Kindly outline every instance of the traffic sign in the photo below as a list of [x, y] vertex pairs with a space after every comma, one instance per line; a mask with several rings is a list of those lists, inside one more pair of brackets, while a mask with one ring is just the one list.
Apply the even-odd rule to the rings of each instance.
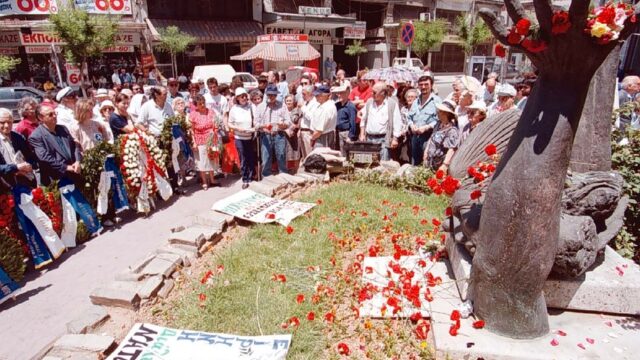
[[415, 36], [415, 30], [414, 25], [410, 22], [408, 22], [403, 25], [401, 33], [401, 40], [404, 45], [409, 46], [410, 46]]

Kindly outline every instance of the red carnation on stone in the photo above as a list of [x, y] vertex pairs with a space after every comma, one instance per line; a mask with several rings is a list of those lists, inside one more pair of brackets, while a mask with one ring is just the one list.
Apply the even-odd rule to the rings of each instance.
[[506, 49], [502, 44], [498, 43], [495, 45], [495, 49], [494, 49], [496, 56], [503, 58], [506, 56]]
[[517, 33], [516, 32], [514, 29], [511, 29], [507, 37], [507, 42], [512, 45], [518, 45], [522, 40], [522, 36]]
[[443, 170], [437, 170], [435, 175], [436, 177], [436, 179], [441, 180], [444, 178], [445, 174]]
[[[497, 153], [497, 149], [496, 145], [492, 144], [488, 144], [485, 148], [485, 152], [488, 156], [492, 156], [496, 154]], [[470, 174], [470, 175], [474, 176], [471, 174]]]
[[480, 190], [475, 190], [471, 192], [470, 197], [472, 200], [476, 200], [480, 198], [482, 194]]
[[517, 34], [524, 36], [526, 36], [529, 32], [531, 25], [531, 21], [526, 18], [522, 18], [516, 23], [515, 28]]
[[478, 321], [474, 321], [472, 325], [474, 329], [480, 329], [484, 328], [485, 324], [486, 323], [482, 320], [476, 320]]
[[572, 24], [569, 19], [569, 14], [565, 11], [558, 11], [553, 14], [552, 20], [552, 29], [551, 31], [553, 35], [557, 35], [566, 33], [570, 28]]
[[543, 51], [547, 49], [548, 45], [545, 41], [541, 40], [524, 39], [521, 45], [528, 51], [534, 53], [538, 53]]

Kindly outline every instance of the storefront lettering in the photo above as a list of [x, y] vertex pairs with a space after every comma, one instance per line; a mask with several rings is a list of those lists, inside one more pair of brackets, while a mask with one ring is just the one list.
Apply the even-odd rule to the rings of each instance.
[[33, 33], [31, 34], [21, 34], [22, 38], [22, 44], [26, 45], [33, 44], [58, 44], [63, 42], [60, 38], [44, 33]]
[[323, 38], [331, 38], [332, 36], [331, 30], [311, 29], [303, 30], [305, 29], [294, 28], [266, 27], [266, 34], [306, 34], [310, 37]]
[[17, 33], [0, 33], [0, 44], [10, 45], [13, 44], [18, 44], [19, 42], [19, 37]]

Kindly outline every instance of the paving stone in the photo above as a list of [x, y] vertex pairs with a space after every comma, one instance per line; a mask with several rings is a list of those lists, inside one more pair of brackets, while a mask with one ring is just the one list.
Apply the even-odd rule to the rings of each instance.
[[172, 261], [158, 257], [156, 257], [140, 271], [143, 273], [150, 276], [153, 275], [161, 275], [165, 277], [169, 277], [176, 269], [178, 265], [178, 261]]
[[288, 183], [293, 184], [298, 186], [302, 186], [306, 184], [307, 180], [304, 178], [286, 173], [282, 173], [275, 176], [287, 181]]
[[193, 254], [193, 256], [198, 257], [201, 255], [198, 248], [195, 248], [194, 246], [182, 244], [172, 244], [171, 247], [187, 252], [190, 254]]
[[138, 287], [134, 285], [125, 286], [126, 283], [122, 282], [114, 282], [110, 284], [93, 290], [90, 296], [91, 302], [95, 305], [100, 305], [114, 307], [121, 307], [129, 309], [137, 310], [140, 302], [140, 297], [137, 295]]
[[164, 280], [163, 276], [160, 275], [157, 275], [146, 278], [138, 290], [138, 294], [141, 299], [147, 299], [151, 298], [155, 296], [162, 285]]
[[124, 271], [115, 275], [115, 280], [118, 281], [131, 281], [133, 282], [142, 280], [145, 276], [144, 274], [132, 272], [128, 269]]
[[196, 214], [193, 218], [192, 225], [198, 225], [203, 226], [209, 228], [213, 230], [222, 232], [226, 227], [226, 225], [230, 222], [229, 218], [233, 219], [233, 217], [216, 211], [211, 210], [207, 210]]
[[169, 237], [168, 242], [171, 244], [181, 243], [182, 244], [192, 245], [196, 247], [200, 247], [205, 240], [205, 237], [202, 231], [199, 228], [189, 227], [184, 230], [179, 232], [172, 233]]
[[63, 358], [62, 357], [54, 356], [50, 356], [48, 355], [44, 357], [40, 360], [63, 360]]
[[93, 306], [84, 311], [77, 317], [71, 321], [66, 324], [67, 332], [71, 334], [85, 334], [97, 328], [103, 324], [108, 320], [110, 316], [104, 308], [100, 306]]
[[165, 253], [170, 254], [175, 254], [181, 256], [183, 266], [187, 267], [191, 265], [192, 261], [194, 261], [198, 256], [198, 250], [194, 247], [188, 247], [191, 249], [185, 249], [177, 247], [174, 245], [167, 245], [155, 251], [159, 254]]
[[167, 279], [162, 287], [158, 292], [158, 297], [162, 298], [166, 298], [173, 289], [175, 284], [173, 279]]
[[131, 272], [136, 273], [140, 273], [141, 270], [155, 258], [155, 254], [148, 254], [145, 258], [134, 265], [130, 267]]
[[198, 224], [191, 225], [191, 227], [197, 230], [202, 232], [205, 238], [205, 241], [212, 241], [216, 242], [220, 240], [222, 236], [222, 231], [221, 229], [217, 227], [213, 227], [205, 226]]
[[271, 176], [265, 177], [260, 181], [263, 182], [270, 183], [278, 186], [277, 190], [280, 190], [286, 187], [290, 186], [290, 185], [289, 181], [288, 181], [282, 177], [280, 177], [277, 175], [273, 175]]
[[251, 182], [248, 188], [249, 189], [255, 192], [268, 196], [272, 197], [276, 193], [278, 186], [275, 185], [267, 182], [259, 182], [253, 181], [255, 182]]
[[115, 345], [115, 341], [113, 337], [105, 335], [87, 334], [67, 334], [58, 339], [53, 346], [53, 350], [58, 350], [74, 352], [75, 351], [86, 352], [90, 352], [99, 354], [103, 354]]

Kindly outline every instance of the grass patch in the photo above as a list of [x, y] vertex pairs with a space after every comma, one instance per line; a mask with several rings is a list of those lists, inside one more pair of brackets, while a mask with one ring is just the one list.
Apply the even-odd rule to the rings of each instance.
[[[414, 234], [423, 233], [426, 222], [433, 217], [441, 217], [445, 206], [442, 198], [386, 188], [378, 185], [346, 183], [332, 184], [304, 195], [298, 200], [319, 203], [310, 212], [291, 223], [293, 232], [289, 235], [284, 227], [276, 225], [254, 225], [242, 238], [231, 241], [228, 246], [206, 260], [209, 269], [215, 273], [205, 284], [200, 284], [203, 274], [195, 274], [189, 291], [182, 294], [174, 301], [154, 309], [152, 313], [162, 313], [167, 326], [203, 331], [253, 335], [294, 332], [293, 340], [288, 359], [313, 359], [338, 357], [335, 351], [335, 341], [348, 336], [349, 323], [357, 320], [342, 318], [345, 324], [327, 324], [323, 315], [351, 301], [349, 292], [345, 287], [335, 286], [336, 274], [342, 263], [351, 260], [354, 251], [361, 251], [368, 246], [366, 239], [379, 236], [381, 229]], [[311, 300], [320, 284], [332, 284], [335, 295]], [[281, 327], [295, 316], [300, 320], [300, 327]], [[285, 274], [286, 282], [277, 282], [272, 279], [274, 274]], [[300, 293], [306, 299], [300, 304], [295, 300]], [[315, 320], [307, 321], [308, 312], [314, 312]], [[391, 245], [387, 243], [387, 254], [392, 253]], [[224, 271], [215, 270], [218, 265], [224, 265]]]

